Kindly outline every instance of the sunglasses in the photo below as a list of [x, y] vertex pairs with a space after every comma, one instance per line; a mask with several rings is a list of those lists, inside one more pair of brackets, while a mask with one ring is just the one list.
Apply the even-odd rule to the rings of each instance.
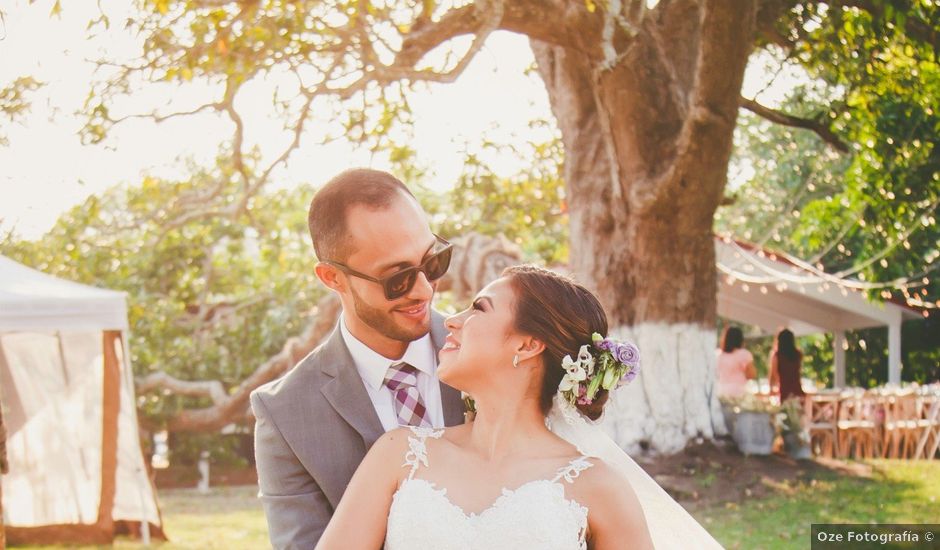
[[347, 275], [353, 276], [382, 285], [387, 301], [395, 300], [409, 293], [415, 285], [419, 273], [424, 273], [429, 283], [438, 280], [447, 272], [451, 261], [453, 245], [438, 235], [434, 235], [438, 243], [445, 247], [429, 255], [419, 266], [409, 267], [382, 278], [375, 278], [357, 271], [339, 262], [324, 260], [324, 262], [335, 267]]

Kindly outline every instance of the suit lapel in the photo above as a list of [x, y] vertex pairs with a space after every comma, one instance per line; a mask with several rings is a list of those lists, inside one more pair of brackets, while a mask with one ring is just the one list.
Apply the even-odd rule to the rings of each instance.
[[[442, 410], [444, 418], [445, 426], [452, 426], [464, 423], [464, 405], [461, 395], [459, 391], [439, 381], [438, 382], [440, 389]], [[444, 317], [436, 312], [432, 312], [431, 335], [432, 344], [436, 355], [443, 346], [448, 331], [444, 325]]]
[[[361, 435], [367, 449], [383, 434], [384, 430], [351, 356], [343, 341], [338, 324], [336, 329], [325, 344], [323, 362], [323, 372], [334, 379], [321, 386], [321, 393], [342, 418]], [[440, 389], [442, 410], [446, 427], [464, 423], [464, 405], [459, 391], [438, 381]], [[447, 332], [444, 326], [443, 317], [436, 312], [432, 312], [431, 339], [436, 354], [443, 345]]]
[[326, 345], [323, 372], [334, 378], [321, 387], [321, 393], [340, 416], [361, 435], [367, 449], [383, 434], [384, 430], [351, 356], [343, 341], [338, 324]]

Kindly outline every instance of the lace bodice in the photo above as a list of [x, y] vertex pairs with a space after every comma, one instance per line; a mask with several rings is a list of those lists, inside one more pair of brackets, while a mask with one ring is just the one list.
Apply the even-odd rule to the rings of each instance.
[[413, 437], [409, 437], [409, 446], [404, 465], [412, 469], [395, 494], [389, 513], [385, 549], [390, 550], [409, 550], [419, 548], [442, 550], [513, 549], [566, 550], [584, 550], [588, 508], [566, 498], [563, 482], [572, 483], [582, 471], [593, 464], [582, 456], [560, 469], [553, 479], [539, 479], [528, 482], [515, 489], [504, 489], [495, 502], [478, 514], [468, 513], [448, 499], [446, 488], [439, 488], [433, 483], [414, 476], [420, 466], [428, 466], [426, 438], [440, 438], [444, 432], [412, 427]]

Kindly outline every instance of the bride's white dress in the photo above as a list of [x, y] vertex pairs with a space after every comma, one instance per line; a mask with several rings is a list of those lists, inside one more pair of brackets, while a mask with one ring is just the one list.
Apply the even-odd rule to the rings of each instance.
[[468, 514], [448, 498], [446, 489], [415, 476], [421, 466], [427, 467], [429, 462], [425, 443], [428, 437], [439, 438], [444, 431], [413, 429], [414, 437], [409, 438], [410, 449], [404, 463], [412, 469], [395, 494], [388, 516], [386, 550], [434, 549], [439, 550], [513, 549], [582, 550], [586, 548], [585, 536], [588, 509], [565, 496], [565, 484], [574, 482], [579, 473], [592, 465], [591, 460], [601, 460], [628, 480], [640, 503], [654, 546], [658, 550], [713, 550], [723, 548], [695, 519], [674, 500], [596, 424], [588, 421], [570, 405], [557, 397], [546, 422], [547, 426], [556, 434], [575, 446], [582, 455], [560, 470], [553, 479], [532, 480], [513, 490], [504, 489], [502, 494], [490, 507], [478, 514]]
[[429, 461], [426, 445], [427, 437], [439, 438], [444, 432], [412, 427], [413, 436], [409, 437], [410, 449], [405, 458], [405, 465], [412, 468], [396, 492], [389, 512], [385, 548], [391, 550], [433, 549], [437, 550], [518, 549], [561, 550], [584, 550], [588, 509], [565, 495], [565, 484], [573, 483], [580, 473], [593, 465], [584, 455], [559, 470], [553, 478], [532, 480], [515, 489], [503, 489], [501, 496], [487, 508], [478, 514], [468, 513], [448, 499], [447, 490], [415, 475], [421, 465], [428, 467]]

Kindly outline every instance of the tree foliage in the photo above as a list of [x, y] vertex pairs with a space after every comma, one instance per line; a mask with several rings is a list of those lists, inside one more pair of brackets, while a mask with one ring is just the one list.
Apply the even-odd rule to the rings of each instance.
[[[480, 145], [482, 154], [468, 153], [464, 161], [464, 170], [452, 191], [448, 193], [440, 208], [440, 215], [435, 217], [444, 232], [457, 236], [470, 231], [492, 236], [503, 235], [512, 241], [533, 260], [550, 265], [566, 263], [568, 254], [568, 234], [565, 189], [562, 173], [563, 151], [559, 139], [553, 139], [545, 142], [519, 142], [515, 144], [499, 144], [487, 141]], [[490, 149], [505, 150], [527, 160], [526, 168], [508, 176], [499, 176], [481, 155]]]
[[[753, 171], [753, 176], [732, 192], [731, 204], [719, 211], [715, 224], [718, 229], [809, 260], [829, 273], [862, 280], [873, 302], [891, 298], [933, 312], [940, 297], [936, 258], [940, 257], [940, 230], [936, 222], [936, 209], [940, 199], [940, 152], [937, 138], [940, 127], [940, 70], [936, 56], [936, 40], [923, 40], [924, 21], [931, 22], [936, 37], [936, 10], [927, 3], [913, 3], [900, 10], [885, 2], [883, 11], [844, 7], [835, 11], [816, 3], [795, 11], [805, 32], [780, 63], [802, 65], [813, 81], [795, 90], [783, 109], [807, 120], [826, 121], [847, 152], [803, 130], [773, 125], [752, 115], [744, 117], [738, 131], [736, 166]], [[887, 336], [884, 328], [848, 332], [847, 383], [868, 386], [887, 380]], [[923, 382], [935, 379], [940, 350], [936, 345], [938, 323], [934, 314], [931, 319], [906, 323], [904, 330], [904, 379]], [[831, 379], [832, 337], [804, 338], [810, 367], [823, 382]], [[821, 18], [830, 18], [834, 24], [820, 25]], [[913, 24], [914, 37], [904, 31]]]
[[[235, 386], [281, 348], [286, 338], [301, 331], [310, 309], [323, 292], [314, 279], [305, 211], [313, 192], [308, 187], [257, 194], [238, 218], [205, 217], [179, 221], [198, 202], [203, 209], [223, 208], [234, 201], [238, 186], [232, 166], [224, 159], [212, 170], [194, 168], [192, 177], [182, 180], [145, 177], [139, 185], [112, 188], [63, 214], [50, 232], [36, 242], [8, 238], [0, 244], [0, 253], [54, 276], [128, 292], [131, 360], [137, 376], [160, 370], [185, 380], [220, 380], [227, 389]], [[139, 404], [149, 426], [158, 427], [182, 408], [205, 406], [205, 400], [157, 393], [139, 396]]]
[[[43, 84], [29, 76], [21, 76], [5, 87], [0, 88], [0, 121], [5, 120], [9, 122], [22, 122], [30, 111], [31, 105], [29, 95], [39, 89]], [[8, 145], [8, 137], [0, 130], [0, 145]]]

